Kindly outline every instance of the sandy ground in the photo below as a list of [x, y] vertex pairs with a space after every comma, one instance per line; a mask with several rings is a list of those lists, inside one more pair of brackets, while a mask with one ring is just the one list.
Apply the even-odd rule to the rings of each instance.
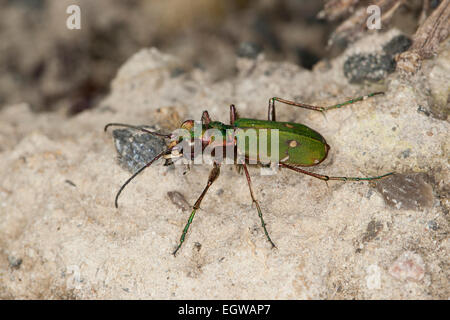
[[[111, 93], [97, 108], [68, 119], [56, 114], [33, 114], [26, 104], [4, 107], [0, 115], [0, 298], [48, 298], [229, 299], [440, 299], [449, 299], [449, 241], [448, 237], [449, 123], [428, 113], [434, 92], [442, 95], [442, 86], [448, 85], [450, 72], [449, 43], [444, 43], [438, 56], [425, 62], [419, 75], [406, 77], [393, 74], [380, 83], [368, 85], [350, 85], [344, 76], [343, 65], [348, 56], [357, 52], [374, 52], [396, 34], [392, 32], [363, 39], [333, 61], [321, 63], [311, 72], [290, 64], [272, 63], [261, 56], [255, 60], [238, 60], [238, 76], [230, 80], [212, 83], [207, 71], [194, 70], [188, 73], [177, 74], [178, 60], [153, 49], [145, 49], [137, 53], [122, 66], [111, 86]], [[284, 170], [273, 176], [261, 176], [259, 168], [251, 168], [255, 193], [260, 201], [269, 232], [278, 249], [272, 249], [266, 240], [255, 209], [252, 205], [245, 178], [230, 166], [223, 166], [221, 175], [211, 188], [195, 218], [184, 245], [176, 258], [172, 254], [189, 214], [176, 206], [168, 197], [168, 192], [179, 191], [192, 206], [205, 186], [210, 167], [194, 166], [185, 176], [183, 167], [164, 167], [159, 163], [145, 171], [122, 194], [119, 209], [114, 208], [114, 194], [130, 174], [118, 164], [112, 134], [103, 132], [103, 126], [109, 122], [156, 125], [173, 130], [178, 119], [198, 119], [206, 108], [213, 119], [228, 122], [228, 107], [233, 102], [242, 116], [265, 119], [269, 97], [278, 96], [315, 104], [328, 105], [380, 89], [386, 94], [325, 114], [278, 105], [278, 120], [301, 122], [321, 132], [331, 147], [329, 157], [313, 171], [331, 175], [368, 176], [394, 171], [399, 174], [380, 183], [325, 182]]]

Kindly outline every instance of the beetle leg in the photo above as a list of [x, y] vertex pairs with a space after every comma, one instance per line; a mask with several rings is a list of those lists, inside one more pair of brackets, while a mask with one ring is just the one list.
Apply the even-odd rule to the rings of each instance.
[[185, 237], [187, 233], [192, 222], [196, 212], [199, 208], [201, 203], [209, 188], [215, 180], [216, 180], [220, 173], [220, 164], [218, 164], [214, 163], [214, 166], [210, 173], [207, 184], [202, 193], [195, 203], [193, 207], [193, 211], [191, 213], [187, 223], [184, 228], [181, 236], [179, 242], [180, 240], [179, 244], [173, 253], [173, 255], [176, 255], [177, 251], [180, 249], [185, 239]]
[[324, 181], [334, 180], [345, 181], [368, 181], [380, 179], [391, 175], [395, 173], [391, 172], [380, 176], [372, 177], [337, 177], [324, 175], [311, 172], [302, 169], [298, 167], [289, 165], [280, 162], [279, 166], [282, 167], [301, 173], [317, 178]]
[[268, 113], [268, 121], [276, 121], [275, 103], [275, 98], [273, 98], [269, 100]]
[[255, 203], [258, 213], [258, 215], [261, 221], [262, 226], [264, 230], [264, 232], [268, 240], [274, 249], [276, 247], [272, 240], [271, 239], [266, 228], [266, 225], [263, 218], [262, 213], [260, 206], [253, 193], [250, 176], [247, 167], [245, 163], [241, 163], [244, 170], [248, 184], [250, 192], [250, 193], [253, 203]]
[[206, 126], [206, 128], [208, 128], [211, 121], [211, 119], [209, 115], [208, 111], [204, 110], [206, 111], [203, 111], [201, 121], [202, 121], [202, 125]]
[[282, 98], [274, 97], [269, 100], [268, 117], [268, 121], [275, 121], [275, 101], [277, 101], [289, 105], [311, 110], [323, 112], [332, 109], [337, 109], [343, 106], [355, 103], [380, 94], [385, 94], [382, 92], [374, 92], [376, 93], [371, 93], [367, 95], [358, 97], [344, 102], [329, 106], [324, 107], [320, 106], [315, 106], [296, 102], [288, 100]]

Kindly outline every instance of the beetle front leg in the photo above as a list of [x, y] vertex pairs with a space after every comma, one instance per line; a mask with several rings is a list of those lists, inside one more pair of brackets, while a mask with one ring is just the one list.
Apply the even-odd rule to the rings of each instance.
[[207, 184], [199, 198], [197, 200], [193, 207], [193, 211], [191, 213], [187, 223], [184, 228], [181, 236], [179, 244], [173, 253], [174, 257], [175, 256], [177, 252], [181, 247], [184, 241], [185, 241], [185, 237], [187, 233], [192, 222], [196, 212], [200, 207], [200, 205], [209, 188], [212, 184], [218, 177], [220, 173], [220, 164], [218, 164], [214, 163], [214, 166], [210, 173]]
[[273, 248], [277, 247], [275, 245], [271, 239], [266, 228], [266, 225], [262, 215], [262, 212], [260, 206], [253, 193], [250, 176], [247, 167], [245, 163], [241, 163], [244, 170], [248, 184], [250, 192], [250, 193], [253, 203], [255, 203], [258, 213], [258, 215], [261, 221], [262, 226], [265, 234], [268, 240], [272, 246], [272, 248]]

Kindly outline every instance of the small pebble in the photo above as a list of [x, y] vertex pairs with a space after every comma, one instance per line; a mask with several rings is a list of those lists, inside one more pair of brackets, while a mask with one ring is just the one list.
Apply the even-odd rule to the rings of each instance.
[[385, 54], [355, 54], [348, 57], [344, 64], [344, 73], [346, 78], [348, 78], [351, 83], [361, 83], [365, 81], [371, 81], [375, 82], [384, 79], [387, 75], [395, 70], [395, 63], [394, 59], [390, 56]]
[[66, 183], [72, 186], [72, 187], [76, 187], [76, 184], [70, 180], [65, 180], [65, 184]]
[[379, 221], [371, 220], [367, 226], [366, 232], [363, 234], [362, 241], [364, 242], [368, 242], [376, 238], [377, 236], [383, 228], [383, 223]]
[[411, 154], [411, 149], [409, 148], [401, 152], [401, 156], [405, 159], [409, 157]]
[[399, 53], [401, 53], [409, 49], [409, 48], [412, 44], [412, 40], [406, 36], [404, 35], [398, 35], [393, 38], [386, 44], [383, 47], [384, 52], [389, 55], [393, 56]]
[[420, 104], [417, 110], [417, 112], [422, 113], [426, 116], [430, 116], [431, 114], [431, 112], [422, 106]]
[[194, 248], [199, 252], [200, 251], [202, 247], [201, 243], [197, 242], [194, 243]]
[[438, 226], [437, 222], [433, 220], [429, 220], [427, 224], [428, 228], [434, 231], [438, 230], [439, 227]]
[[411, 174], [395, 174], [386, 178], [376, 182], [376, 190], [380, 192], [385, 201], [388, 206], [398, 209], [415, 210], [420, 211], [426, 208], [430, 208], [433, 204], [433, 190], [431, 185], [427, 182], [428, 178], [425, 173], [413, 173]]
[[180, 192], [176, 191], [170, 191], [172, 192], [168, 192], [167, 194], [172, 203], [177, 207], [184, 211], [190, 210], [192, 208], [191, 207], [184, 197]]
[[16, 269], [20, 268], [21, 265], [23, 261], [22, 258], [18, 258], [14, 256], [8, 256], [8, 260], [10, 267]]
[[423, 279], [425, 272], [425, 265], [421, 256], [411, 251], [406, 251], [389, 267], [389, 272], [393, 277], [403, 281], [419, 281]]
[[156, 155], [163, 151], [166, 146], [165, 141], [163, 138], [149, 134], [138, 132], [140, 131], [125, 129], [117, 129], [113, 131], [113, 137], [115, 142], [116, 150], [119, 156], [119, 163], [130, 172], [133, 173], [153, 159]]

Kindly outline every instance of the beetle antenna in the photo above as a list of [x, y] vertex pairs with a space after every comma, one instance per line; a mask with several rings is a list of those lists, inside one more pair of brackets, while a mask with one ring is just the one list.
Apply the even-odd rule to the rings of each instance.
[[156, 132], [151, 131], [146, 129], [142, 127], [125, 124], [119, 123], [110, 123], [105, 126], [104, 131], [106, 132], [109, 127], [114, 126], [119, 126], [133, 129], [137, 130], [150, 134], [161, 137], [170, 139], [171, 137], [171, 135], [163, 134]]
[[150, 161], [142, 167], [135, 172], [120, 188], [116, 195], [115, 200], [115, 207], [118, 208], [118, 199], [121, 193], [128, 184], [138, 175], [148, 167], [152, 165], [155, 161], [162, 157], [163, 155], [172, 150], [172, 148], [168, 148], [160, 153], [156, 156]]

